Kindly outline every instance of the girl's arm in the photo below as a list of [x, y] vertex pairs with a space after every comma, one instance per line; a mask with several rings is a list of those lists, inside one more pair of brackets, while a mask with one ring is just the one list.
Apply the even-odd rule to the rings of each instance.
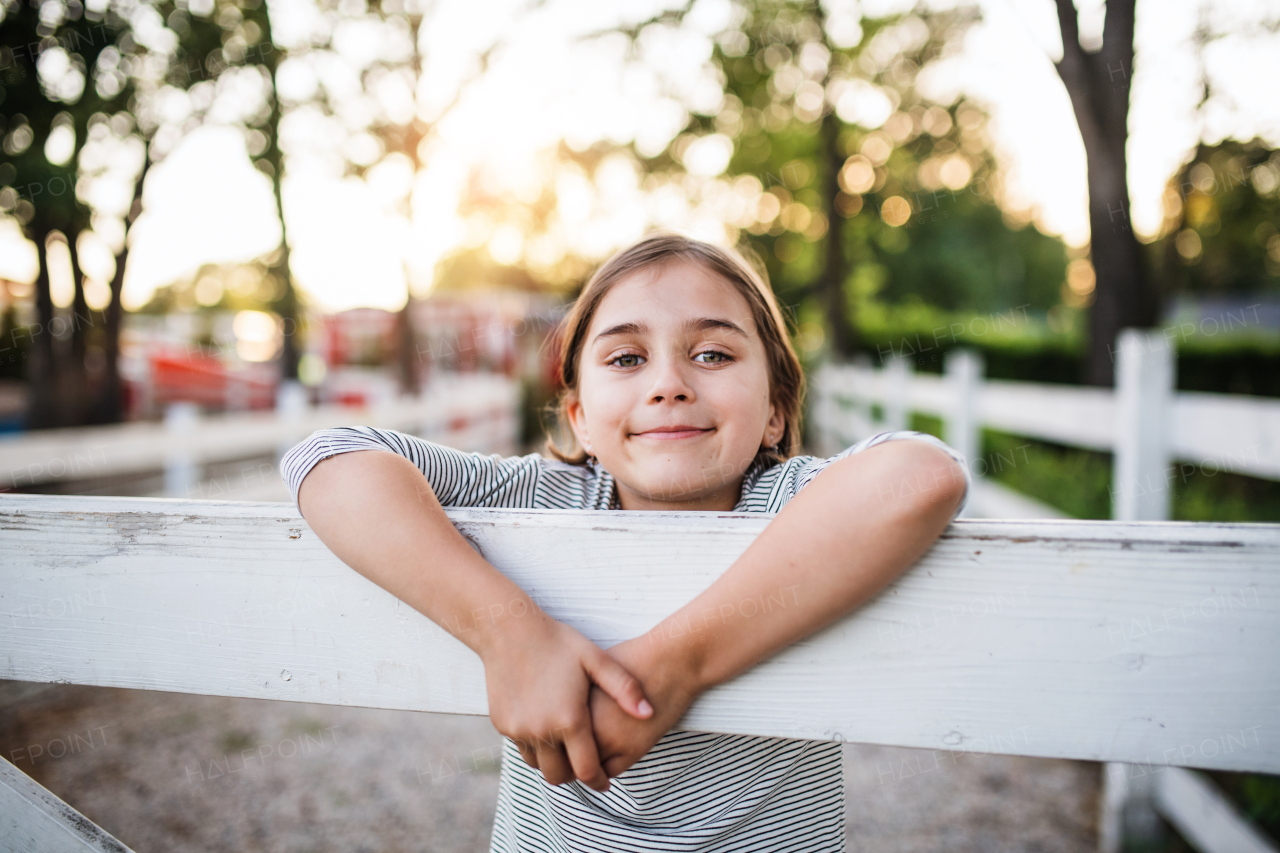
[[637, 680], [617, 661], [573, 629], [548, 617], [521, 589], [485, 560], [454, 527], [422, 472], [405, 457], [379, 450], [346, 452], [318, 463], [306, 476], [298, 492], [299, 508], [321, 541], [345, 563], [449, 631], [479, 655], [484, 663], [491, 721], [499, 731], [515, 740], [526, 760], [556, 785], [576, 778], [598, 790], [608, 789], [608, 779], [601, 769], [587, 704], [593, 682], [629, 713], [641, 719], [652, 714]]
[[[733, 565], [705, 591], [646, 634], [613, 647], [609, 652], [640, 678], [656, 712], [647, 722], [628, 719], [603, 695], [592, 694], [593, 724], [607, 774], [615, 777], [646, 753], [679, 719], [698, 694], [725, 681], [832, 622], [871, 598], [926, 552], [950, 522], [965, 492], [965, 472], [944, 450], [920, 441], [887, 441], [834, 462], [797, 493]], [[759, 611], [738, 607], [745, 600], [765, 600], [782, 596], [788, 606]]]

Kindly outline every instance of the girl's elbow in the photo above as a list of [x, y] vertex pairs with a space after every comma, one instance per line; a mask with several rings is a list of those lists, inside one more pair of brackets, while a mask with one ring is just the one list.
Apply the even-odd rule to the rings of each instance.
[[928, 448], [936, 453], [936, 463], [931, 465], [929, 469], [931, 484], [928, 502], [930, 511], [943, 515], [947, 521], [951, 520], [965, 498], [968, 485], [966, 473], [963, 467], [955, 458], [938, 448]]
[[914, 491], [919, 511], [931, 516], [938, 515], [950, 521], [965, 496], [968, 483], [964, 468], [952, 455], [940, 447], [919, 441], [894, 442], [906, 446], [898, 449], [903, 455], [902, 463], [910, 470], [909, 478], [917, 487]]

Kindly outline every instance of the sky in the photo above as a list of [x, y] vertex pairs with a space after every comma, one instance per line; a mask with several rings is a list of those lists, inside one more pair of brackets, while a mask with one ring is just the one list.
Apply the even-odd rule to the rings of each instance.
[[[732, 20], [728, 0], [699, 0], [684, 32], [643, 45], [659, 74], [626, 66], [623, 39], [578, 40], [580, 35], [649, 16], [663, 4], [550, 0], [534, 13], [515, 0], [445, 0], [423, 27], [424, 84], [419, 91], [420, 109], [434, 119], [475, 68], [475, 55], [496, 40], [504, 46], [441, 122], [416, 177], [406, 158], [385, 160], [363, 180], [343, 175], [342, 156], [369, 157], [370, 139], [347, 131], [361, 119], [297, 109], [280, 135], [301, 153], [290, 158], [284, 203], [295, 277], [315, 305], [332, 311], [361, 305], [397, 309], [409, 293], [429, 293], [435, 263], [458, 247], [486, 242], [493, 257], [553, 260], [568, 251], [599, 259], [656, 223], [723, 240], [722, 210], [691, 201], [680, 185], [644, 190], [633, 162], [617, 156], [593, 182], [551, 156], [560, 139], [579, 151], [602, 139], [657, 154], [681, 130], [690, 109], [714, 111], [719, 93], [708, 63], [712, 36]], [[1200, 139], [1261, 136], [1280, 147], [1280, 104], [1269, 81], [1280, 79], [1280, 49], [1248, 26], [1268, 11], [1267, 4], [1245, 0], [1213, 4], [1213, 26], [1233, 34], [1209, 45], [1205, 66], [1226, 97], [1196, 117], [1200, 68], [1189, 41], [1201, 13], [1199, 0], [1143, 0], [1138, 3], [1129, 149], [1133, 223], [1140, 236], [1158, 230], [1164, 184]], [[1009, 202], [1032, 210], [1040, 228], [1078, 246], [1088, 242], [1084, 153], [1068, 99], [1051, 63], [1062, 49], [1052, 0], [980, 0], [983, 20], [968, 33], [961, 54], [938, 68], [931, 81], [941, 97], [960, 91], [989, 107], [998, 159], [1008, 176]], [[191, 274], [203, 264], [245, 261], [271, 251], [281, 237], [268, 180], [251, 165], [241, 131], [210, 125], [184, 136], [147, 177], [143, 214], [131, 229], [125, 307], [141, 306], [157, 287]], [[475, 164], [482, 164], [493, 191], [529, 199], [544, 182], [555, 184], [562, 227], [536, 244], [525, 245], [519, 228], [461, 219], [456, 210]], [[351, 68], [313, 58], [282, 68], [282, 81], [299, 101], [322, 86], [332, 93], [360, 88]], [[347, 66], [407, 47], [358, 19], [342, 25], [333, 38]], [[309, 0], [270, 0], [279, 40], [301, 43], [322, 24]], [[34, 272], [8, 229], [0, 229], [0, 275], [23, 280]], [[411, 95], [391, 79], [380, 84], [376, 101], [389, 114], [413, 110]], [[1101, 38], [1102, 3], [1079, 0], [1083, 39]], [[900, 0], [862, 0], [861, 13], [872, 16], [903, 9]], [[722, 165], [709, 144], [706, 173]], [[251, 101], [253, 80], [239, 80], [244, 96]], [[859, 8], [846, 0], [839, 4], [847, 16]], [[188, 104], [165, 104], [180, 117]], [[356, 97], [351, 111], [371, 108]]]

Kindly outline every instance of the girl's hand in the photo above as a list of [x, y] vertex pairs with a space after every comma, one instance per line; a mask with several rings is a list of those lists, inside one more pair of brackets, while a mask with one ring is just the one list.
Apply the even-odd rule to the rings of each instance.
[[620, 643], [606, 652], [639, 678], [646, 694], [653, 702], [654, 714], [645, 720], [629, 715], [603, 691], [596, 689], [591, 690], [591, 720], [604, 772], [610, 777], [618, 776], [644, 756], [679, 720], [701, 691], [692, 675], [674, 655], [661, 655], [654, 633]]
[[527, 764], [541, 770], [548, 783], [558, 785], [577, 779], [598, 791], [608, 790], [609, 783], [598, 754], [588, 702], [593, 683], [604, 693], [621, 716], [643, 720], [653, 715], [653, 709], [646, 700], [639, 681], [617, 661], [577, 631], [557, 621], [536, 608], [524, 617], [507, 620], [482, 652], [491, 720], [500, 733], [514, 740]]

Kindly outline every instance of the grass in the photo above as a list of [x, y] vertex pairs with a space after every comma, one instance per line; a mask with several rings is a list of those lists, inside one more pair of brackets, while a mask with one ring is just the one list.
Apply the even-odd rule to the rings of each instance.
[[[975, 471], [1060, 510], [1076, 519], [1108, 519], [1112, 517], [1111, 494], [1112, 454], [1046, 442], [989, 429], [982, 430], [982, 457], [973, 464]], [[1280, 522], [1280, 482], [1247, 476], [1207, 465], [1177, 464], [1169, 470], [1168, 484], [1171, 494], [1171, 519], [1183, 521], [1242, 522]], [[913, 412], [910, 428], [944, 438], [941, 419]]]

